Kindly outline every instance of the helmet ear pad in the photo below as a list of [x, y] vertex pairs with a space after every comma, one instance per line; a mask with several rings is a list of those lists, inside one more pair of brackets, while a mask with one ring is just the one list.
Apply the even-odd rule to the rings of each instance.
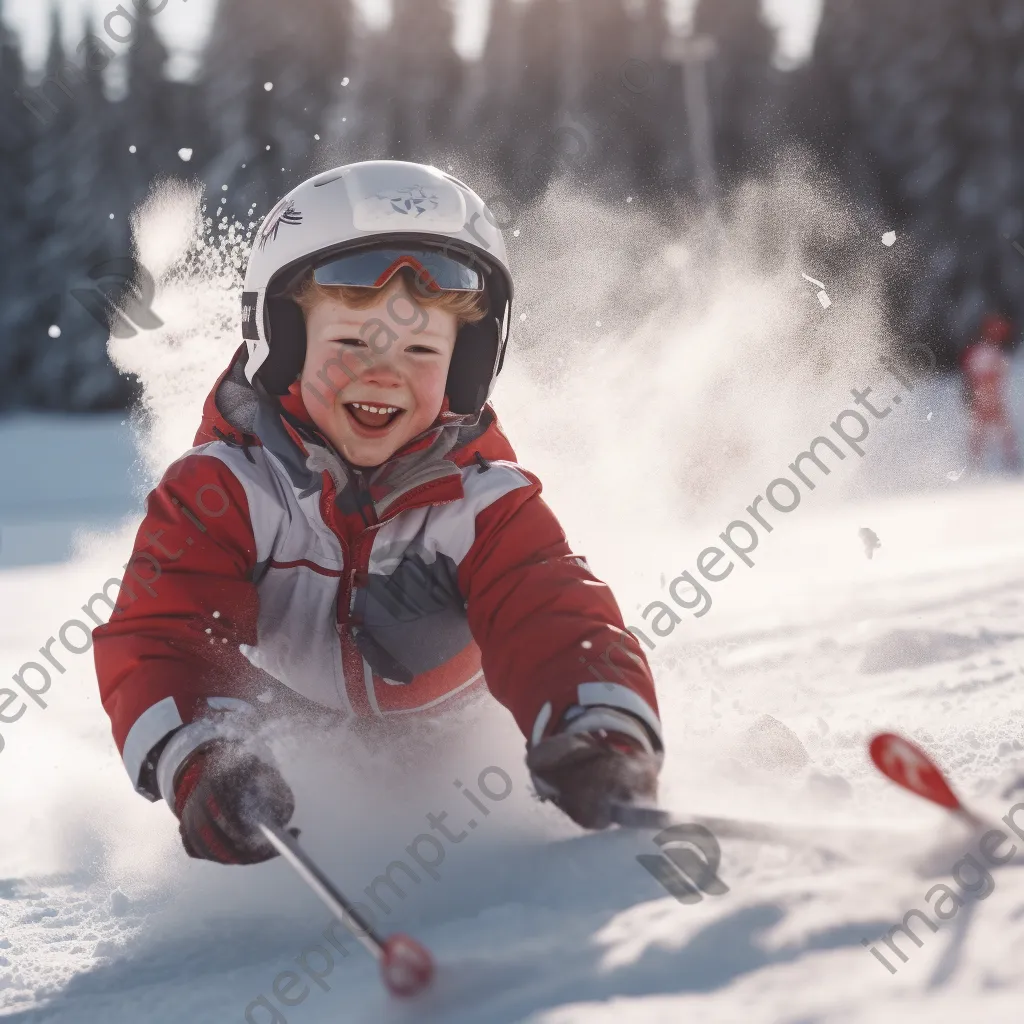
[[267, 392], [274, 395], [284, 395], [302, 371], [306, 349], [306, 335], [305, 318], [302, 310], [291, 298], [267, 296], [264, 326], [268, 340], [269, 354], [258, 372], [259, 378]]
[[451, 359], [446, 386], [450, 411], [457, 414], [474, 414], [480, 411], [485, 403], [489, 384], [498, 354], [499, 330], [493, 317], [489, 316], [479, 323], [464, 325], [459, 331]]
[[503, 324], [509, 301], [500, 280], [495, 274], [487, 289], [489, 314], [479, 323], [466, 324], [459, 330], [450, 365], [446, 386], [450, 411], [457, 414], [477, 414], [483, 409], [493, 380], [500, 371], [504, 359]]

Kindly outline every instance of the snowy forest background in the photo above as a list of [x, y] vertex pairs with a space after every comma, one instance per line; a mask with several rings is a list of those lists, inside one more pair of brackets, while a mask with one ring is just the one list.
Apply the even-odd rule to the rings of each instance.
[[[79, 411], [120, 408], [130, 403], [134, 387], [109, 364], [90, 270], [130, 255], [129, 212], [159, 177], [200, 178], [207, 186], [209, 209], [246, 224], [307, 175], [336, 163], [387, 157], [433, 162], [478, 183], [498, 216], [510, 221], [541, 195], [552, 176], [570, 175], [593, 194], [682, 215], [700, 203], [680, 67], [664, 55], [671, 29], [662, 0], [496, 0], [480, 59], [464, 61], [453, 46], [454, 17], [446, 0], [394, 0], [394, 18], [383, 31], [369, 31], [346, 0], [221, 0], [198, 73], [187, 83], [166, 78], [167, 53], [144, 3], [131, 45], [119, 45], [93, 25], [93, 41], [65, 53], [59, 16], [54, 12], [46, 70], [25, 68], [16, 35], [3, 26], [0, 2], [0, 406]], [[765, 174], [795, 148], [808, 153], [866, 215], [910, 237], [920, 253], [912, 285], [891, 295], [903, 343], [924, 338], [951, 363], [985, 311], [998, 310], [1024, 321], [1024, 197], [1019, 153], [1024, 153], [1024, 119], [1015, 116], [1024, 96], [1024, 0], [826, 0], [811, 59], [797, 68], [781, 71], [773, 62], [777, 41], [756, 0], [698, 0], [693, 30], [716, 40], [709, 73], [716, 163], [723, 202], [744, 177]], [[124, 95], [112, 100], [105, 77], [123, 61]]]

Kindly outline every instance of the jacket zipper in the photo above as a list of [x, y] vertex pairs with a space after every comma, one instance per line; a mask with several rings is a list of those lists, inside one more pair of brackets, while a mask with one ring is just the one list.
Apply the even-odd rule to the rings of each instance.
[[352, 625], [352, 619], [356, 576], [363, 561], [362, 554], [366, 537], [381, 526], [381, 522], [371, 524], [365, 512], [364, 496], [369, 500], [371, 509], [374, 509], [372, 496], [367, 488], [361, 471], [353, 467], [352, 473], [355, 484], [355, 497], [360, 516], [366, 528], [354, 541], [350, 548], [350, 563], [348, 572], [343, 578], [345, 582], [338, 601], [338, 612], [339, 620], [344, 608], [345, 622], [336, 621], [342, 658], [343, 682], [351, 705], [356, 713], [368, 717], [372, 714], [373, 708], [366, 690], [363, 657], [356, 641], [360, 624]]
[[[342, 652], [343, 681], [348, 699], [357, 715], [361, 712], [368, 717], [374, 713], [366, 692], [362, 653], [355, 641], [362, 624], [351, 625], [354, 599], [355, 578], [363, 562], [362, 554], [368, 537], [372, 547], [372, 534], [406, 509], [402, 509], [369, 526], [356, 540], [349, 550], [350, 562], [349, 571], [342, 576], [343, 583], [338, 602], [338, 617], [335, 626]], [[450, 499], [436, 503], [431, 507], [441, 507], [462, 499]], [[344, 607], [347, 620], [343, 623], [339, 620]]]
[[[362, 707], [367, 716], [373, 711], [365, 694], [365, 684], [362, 654], [353, 638], [358, 634], [359, 624], [353, 627], [351, 622], [355, 577], [362, 560], [359, 554], [367, 534], [372, 533], [404, 511], [417, 506], [409, 505], [392, 510], [385, 518], [371, 524], [366, 516], [362, 499], [364, 494], [369, 499], [370, 507], [375, 509], [371, 493], [364, 485], [364, 478], [360, 470], [351, 466], [357, 484], [356, 499], [360, 515], [366, 528], [349, 548], [344, 538], [332, 528], [332, 532], [338, 537], [343, 559], [348, 559], [349, 571], [342, 576], [343, 584], [338, 597], [335, 630], [339, 637], [342, 657], [342, 684], [345, 688], [348, 701], [356, 712]], [[434, 507], [441, 507], [462, 499], [449, 499], [444, 501], [429, 503]], [[325, 492], [321, 491], [321, 518], [327, 523], [329, 518], [324, 515]], [[337, 485], [328, 504], [333, 505], [337, 497]], [[347, 619], [344, 623], [339, 620], [344, 610]], [[353, 700], [353, 693], [360, 695], [358, 701]], [[431, 487], [432, 482], [422, 486]], [[349, 688], [350, 678], [353, 685]]]

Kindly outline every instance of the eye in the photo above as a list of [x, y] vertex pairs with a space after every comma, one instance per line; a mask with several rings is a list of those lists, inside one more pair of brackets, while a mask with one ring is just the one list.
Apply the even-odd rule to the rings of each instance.
[[438, 349], [423, 345], [412, 345], [407, 350], [408, 352], [416, 354], [428, 354], [437, 355], [441, 353]]
[[342, 345], [357, 346], [365, 347], [365, 342], [359, 338], [346, 338], [333, 339], [333, 343]]

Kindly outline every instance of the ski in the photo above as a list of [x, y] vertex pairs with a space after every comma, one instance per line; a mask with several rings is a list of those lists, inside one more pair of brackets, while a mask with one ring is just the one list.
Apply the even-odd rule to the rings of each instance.
[[[822, 849], [835, 854], [837, 845], [845, 840], [877, 836], [891, 836], [896, 832], [914, 835], [910, 829], [834, 826], [809, 826], [699, 815], [682, 816], [660, 808], [616, 802], [611, 805], [611, 820], [623, 828], [660, 830], [682, 825], [696, 825], [708, 829], [716, 838]], [[980, 815], [964, 806], [941, 771], [922, 749], [910, 741], [891, 733], [874, 736], [869, 745], [870, 757], [879, 771], [898, 785], [946, 810], [971, 829], [993, 827]]]
[[275, 826], [261, 824], [260, 828], [268, 840], [329, 909], [379, 962], [382, 979], [388, 991], [397, 996], [408, 997], [417, 995], [430, 985], [434, 971], [433, 960], [428, 950], [414, 939], [399, 932], [385, 939], [359, 913], [355, 907], [333, 884], [299, 845], [295, 837]]
[[[869, 755], [876, 768], [891, 781], [919, 797], [945, 810], [977, 835], [984, 830], [997, 827], [981, 815], [965, 807], [942, 771], [925, 751], [910, 740], [893, 733], [883, 733], [875, 736], [869, 744]], [[950, 940], [942, 956], [936, 964], [931, 977], [929, 987], [935, 987], [945, 983], [955, 973], [979, 902], [973, 899], [957, 919]]]
[[954, 817], [973, 830], [993, 827], [986, 819], [964, 806], [941, 770], [925, 751], [911, 741], [892, 733], [883, 733], [875, 736], [869, 744], [870, 758], [880, 772], [902, 788], [946, 810]]
[[610, 809], [613, 822], [623, 828], [661, 830], [686, 825], [696, 825], [708, 830], [718, 839], [758, 842], [800, 848], [813, 848], [849, 858], [849, 853], [841, 848], [844, 842], [878, 838], [891, 839], [895, 830], [890, 828], [865, 828], [826, 824], [814, 826], [767, 822], [703, 815], [680, 815], [660, 808], [619, 802], [613, 802]]

